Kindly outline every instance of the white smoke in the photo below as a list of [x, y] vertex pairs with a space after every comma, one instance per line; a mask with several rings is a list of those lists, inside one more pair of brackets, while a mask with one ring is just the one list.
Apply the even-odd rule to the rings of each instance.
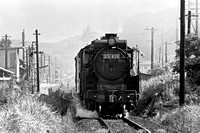
[[80, 104], [79, 102], [77, 105], [76, 103], [76, 117], [87, 118], [98, 118], [98, 114], [97, 111], [91, 111], [83, 108]]
[[119, 34], [123, 32], [124, 31], [124, 27], [123, 24], [119, 24], [117, 30], [117, 34]]

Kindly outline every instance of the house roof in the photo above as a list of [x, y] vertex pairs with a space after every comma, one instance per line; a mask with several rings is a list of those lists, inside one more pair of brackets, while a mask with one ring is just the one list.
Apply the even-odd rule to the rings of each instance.
[[4, 81], [11, 80], [11, 77], [0, 77], [0, 81]]
[[0, 71], [1, 70], [8, 73], [13, 74], [15, 73], [2, 67], [0, 67]]

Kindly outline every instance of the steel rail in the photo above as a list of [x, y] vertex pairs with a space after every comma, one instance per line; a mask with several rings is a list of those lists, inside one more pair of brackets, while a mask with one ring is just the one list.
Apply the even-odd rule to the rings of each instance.
[[103, 127], [104, 128], [108, 130], [108, 133], [112, 133], [111, 132], [108, 125], [107, 125], [105, 121], [104, 123], [104, 120], [100, 117], [95, 119], [98, 121], [99, 121], [99, 122]]
[[140, 133], [151, 133], [151, 131], [150, 131], [144, 127], [137, 123], [131, 120], [125, 118], [121, 118], [123, 121], [124, 122], [131, 126], [132, 127], [133, 127]]

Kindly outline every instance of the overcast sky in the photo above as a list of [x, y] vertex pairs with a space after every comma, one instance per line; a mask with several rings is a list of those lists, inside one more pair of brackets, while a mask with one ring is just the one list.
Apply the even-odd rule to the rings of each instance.
[[[109, 27], [112, 27], [113, 24], [122, 25], [128, 18], [134, 14], [145, 12], [149, 12], [154, 13], [174, 7], [179, 7], [180, 0], [1, 0], [0, 5], [0, 35], [8, 34], [8, 35], [12, 36], [12, 39], [21, 39], [21, 33], [23, 29], [25, 29], [26, 35], [26, 39], [31, 40], [35, 39], [32, 34], [37, 28], [41, 34], [40, 39], [44, 41], [50, 40], [58, 40], [62, 38], [66, 38], [77, 34], [81, 34], [83, 30], [87, 25], [91, 26], [92, 30], [99, 32], [108, 32], [105, 30], [110, 30]], [[117, 31], [121, 29], [116, 29]]]

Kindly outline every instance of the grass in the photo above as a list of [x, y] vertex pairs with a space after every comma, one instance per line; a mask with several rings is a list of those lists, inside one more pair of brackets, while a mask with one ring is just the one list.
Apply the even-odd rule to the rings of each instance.
[[[177, 133], [196, 133], [200, 132], [200, 109], [199, 105], [200, 105], [199, 99], [198, 86], [196, 92], [193, 92], [191, 88], [187, 83], [186, 86], [186, 92], [185, 98], [186, 106], [182, 107], [177, 106], [175, 109], [167, 109], [167, 110], [160, 120], [160, 117], [149, 117], [150, 121], [155, 125], [157, 126], [153, 128], [148, 128], [150, 129], [154, 132], [158, 132]], [[166, 73], [166, 74], [155, 77], [147, 81], [142, 81], [142, 94], [141, 98], [138, 102], [138, 106], [136, 108], [136, 113], [141, 114], [148, 110], [149, 106], [150, 105], [152, 100], [156, 93], [158, 94], [155, 103], [158, 103], [160, 99], [161, 99], [163, 103], [171, 103], [172, 105], [177, 104], [178, 106], [178, 102], [179, 96], [178, 97], [179, 87], [179, 75], [175, 75], [172, 73]], [[156, 129], [156, 127], [159, 127], [161, 129]]]
[[70, 105], [71, 102], [70, 99], [64, 99], [63, 96], [65, 95], [63, 91], [59, 89], [54, 92], [52, 92], [48, 95], [43, 95], [43, 94], [39, 96], [40, 101], [42, 101], [48, 104], [49, 105], [51, 105], [52, 109], [57, 112], [61, 114], [62, 115], [66, 114], [67, 110]]
[[[67, 111], [70, 104], [70, 99], [63, 99], [64, 91], [58, 90], [49, 94], [49, 96], [36, 94], [33, 95], [27, 92], [22, 90], [18, 87], [13, 89], [7, 88], [1, 88], [0, 93], [0, 103], [3, 104], [0, 108], [0, 132], [3, 133], [60, 133], [73, 133], [78, 132], [75, 123], [74, 125], [72, 115]], [[193, 132], [200, 132], [200, 108], [198, 103], [193, 103], [193, 105], [183, 106], [185, 107], [175, 109], [164, 114], [162, 118], [151, 117], [147, 118], [152, 121], [153, 125], [159, 125], [154, 127], [152, 131], [158, 132], [163, 131], [175, 133], [178, 132], [184, 133]], [[150, 102], [154, 94], [158, 92], [162, 94], [164, 100], [173, 101], [177, 96], [178, 81], [179, 79], [175, 76], [168, 73], [168, 74], [153, 78], [148, 81], [142, 81], [143, 89], [143, 93], [138, 105], [138, 109], [142, 110], [141, 112], [148, 108]], [[62, 113], [67, 115], [61, 116]], [[158, 127], [161, 129], [156, 129]]]
[[[73, 133], [74, 131], [74, 125], [72, 121], [70, 120], [71, 118], [67, 116], [61, 117], [61, 115], [57, 113], [56, 112], [54, 108], [50, 105], [40, 100], [38, 94], [32, 95], [28, 93], [24, 92], [20, 90], [16, 91], [17, 90], [12, 90], [9, 96], [8, 94], [6, 98], [5, 97], [6, 101], [1, 107], [0, 116], [0, 132], [3, 133], [48, 133], [46, 132], [55, 133]], [[2, 95], [4, 94], [2, 90]]]
[[199, 133], [200, 131], [200, 109], [199, 105], [188, 105], [190, 106], [185, 106], [181, 108], [178, 108], [169, 113], [165, 114], [162, 119], [160, 124], [163, 126], [167, 127], [169, 128], [165, 131], [170, 130], [174, 132], [189, 133]]

